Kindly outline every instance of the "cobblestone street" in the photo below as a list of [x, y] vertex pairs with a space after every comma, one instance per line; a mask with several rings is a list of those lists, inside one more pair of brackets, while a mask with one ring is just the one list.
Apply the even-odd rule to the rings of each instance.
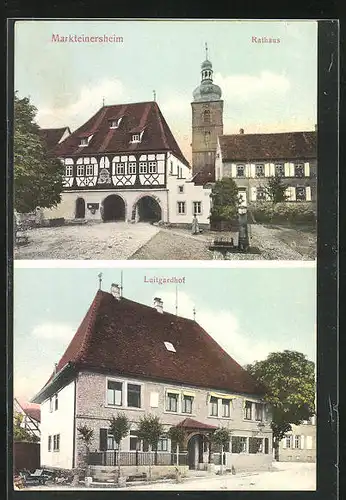
[[[192, 235], [190, 231], [176, 228], [162, 228], [147, 223], [131, 224], [123, 222], [113, 222], [104, 224], [88, 224], [80, 226], [73, 226], [69, 225], [53, 228], [36, 228], [28, 231], [29, 244], [15, 248], [14, 255], [15, 259], [66, 259], [125, 260], [129, 259], [142, 260], [213, 260], [213, 252], [208, 249], [209, 245], [216, 236], [224, 238], [231, 237], [236, 241], [236, 233], [215, 233], [207, 231], [198, 235]], [[228, 260], [313, 260], [316, 256], [316, 234], [311, 230], [299, 230], [277, 226], [266, 226], [258, 224], [249, 226], [250, 244], [250, 251], [246, 253], [238, 253], [228, 254]]]

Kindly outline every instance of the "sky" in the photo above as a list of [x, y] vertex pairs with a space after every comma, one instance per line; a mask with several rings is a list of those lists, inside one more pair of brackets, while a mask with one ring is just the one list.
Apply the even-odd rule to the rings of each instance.
[[[68, 126], [73, 131], [87, 121], [102, 106], [103, 98], [106, 105], [132, 102], [151, 101], [155, 89], [158, 104], [187, 159], [191, 161], [191, 108], [192, 92], [200, 84], [200, 66], [205, 57], [205, 42], [209, 43], [209, 55], [214, 71], [214, 82], [222, 88], [224, 103], [224, 134], [238, 133], [241, 127], [247, 133], [313, 130], [317, 120], [317, 22], [312, 20], [300, 21], [209, 21], [119, 20], [103, 21], [95, 20], [49, 21], [25, 20], [17, 21], [15, 25], [15, 89], [20, 97], [28, 96], [38, 109], [37, 122], [42, 127], [50, 128]], [[97, 43], [69, 42], [65, 43], [53, 42], [53, 35], [66, 36], [73, 35], [100, 36], [104, 35], [122, 37], [122, 42]], [[280, 39], [280, 43], [254, 43], [252, 37]]]
[[[287, 349], [302, 352], [311, 360], [316, 361], [316, 271], [313, 265], [301, 267], [241, 268], [123, 268], [123, 297], [151, 306], [155, 296], [162, 297], [164, 310], [175, 314], [176, 285], [145, 282], [153, 278], [166, 277], [186, 278], [184, 283], [178, 285], [178, 314], [192, 319], [195, 307], [197, 322], [241, 365], [265, 358], [271, 352]], [[98, 273], [102, 272], [102, 290], [110, 291], [111, 283], [121, 283], [121, 268], [14, 268], [14, 395], [25, 402], [33, 397], [45, 384], [76, 331], [88, 309], [99, 287]]]

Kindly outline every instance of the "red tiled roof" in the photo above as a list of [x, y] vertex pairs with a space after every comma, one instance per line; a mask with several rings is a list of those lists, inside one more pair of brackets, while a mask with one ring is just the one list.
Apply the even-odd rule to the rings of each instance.
[[217, 429], [217, 427], [211, 425], [205, 424], [190, 418], [185, 418], [183, 421], [178, 424], [177, 423], [177, 427], [180, 427], [192, 429]]
[[[189, 166], [188, 160], [186, 160], [156, 102], [143, 102], [108, 106], [102, 107], [99, 111], [61, 143], [57, 149], [57, 154], [64, 157], [78, 155], [94, 155], [102, 153], [127, 153], [135, 151], [143, 152], [170, 151], [185, 164]], [[144, 130], [144, 134], [140, 143], [130, 143], [132, 132]], [[80, 138], [89, 136], [93, 135], [88, 146], [80, 147]], [[119, 127], [110, 129], [109, 121], [122, 117]]]
[[248, 134], [224, 135], [220, 136], [219, 138], [223, 161], [234, 160], [246, 161], [257, 160], [276, 160], [313, 158], [317, 158], [316, 132], [302, 132], [274, 133], [266, 134]]
[[19, 403], [25, 413], [30, 417], [38, 422], [40, 422], [40, 405], [32, 403], [23, 403], [21, 402]]
[[212, 183], [215, 182], [215, 168], [205, 167], [205, 168], [199, 171], [192, 177], [192, 181], [193, 181], [195, 185], [203, 186], [208, 183]]
[[[99, 290], [87, 312], [74, 337], [57, 365], [57, 373], [69, 362], [74, 363], [81, 369], [104, 371], [132, 376], [151, 378], [207, 388], [223, 389], [227, 391], [252, 394], [263, 394], [263, 390], [251, 376], [233, 359], [227, 354], [197, 322], [165, 312], [160, 313], [154, 308], [123, 298], [116, 300], [112, 294]], [[176, 352], [169, 352], [163, 344], [167, 341], [174, 345]]]
[[59, 142], [63, 136], [66, 130], [70, 131], [68, 127], [64, 127], [62, 128], [54, 128], [42, 129], [44, 128], [39, 129], [39, 134], [41, 138], [45, 143], [47, 147], [48, 151], [53, 151], [59, 143]]

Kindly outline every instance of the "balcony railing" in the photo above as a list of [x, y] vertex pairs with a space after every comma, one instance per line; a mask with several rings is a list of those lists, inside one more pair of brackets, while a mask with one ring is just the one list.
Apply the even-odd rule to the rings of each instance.
[[[130, 466], [167, 465], [167, 466], [176, 464], [177, 457], [177, 453], [161, 452], [142, 452], [138, 451], [130, 452], [118, 452], [114, 450], [109, 451], [95, 452], [88, 453], [88, 465], [111, 466], [115, 466], [119, 465], [119, 459], [121, 466]], [[187, 452], [179, 454], [179, 465], [188, 465]]]

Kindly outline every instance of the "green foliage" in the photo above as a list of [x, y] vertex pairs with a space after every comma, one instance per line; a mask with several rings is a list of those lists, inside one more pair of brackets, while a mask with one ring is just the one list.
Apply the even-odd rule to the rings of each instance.
[[127, 436], [130, 430], [130, 422], [127, 416], [123, 413], [118, 413], [116, 417], [112, 417], [109, 428], [110, 432], [113, 436], [115, 441], [119, 446], [123, 438]]
[[316, 221], [316, 217], [312, 203], [296, 202], [286, 202], [274, 204], [270, 202], [256, 202], [258, 203], [253, 203], [249, 206], [249, 210], [257, 223], [275, 223], [304, 224], [315, 225]]
[[150, 415], [144, 415], [140, 420], [138, 424], [137, 431], [138, 437], [153, 447], [156, 451], [158, 442], [164, 430], [163, 425], [160, 420], [157, 416], [148, 414]]
[[211, 436], [211, 438], [214, 443], [220, 446], [225, 447], [230, 442], [231, 432], [228, 428], [224, 427], [219, 427]]
[[185, 432], [183, 427], [177, 426], [173, 426], [169, 429], [168, 434], [168, 436], [174, 445], [179, 445], [180, 447], [183, 445], [185, 438]]
[[273, 204], [286, 201], [289, 198], [286, 194], [287, 185], [283, 182], [281, 176], [273, 176], [269, 178], [266, 186], [264, 186], [265, 191], [267, 195]]
[[15, 94], [14, 103], [14, 204], [16, 210], [21, 213], [32, 212], [36, 207], [49, 208], [55, 206], [60, 202], [63, 185], [64, 168], [60, 160], [50, 155], [47, 150], [46, 145], [42, 143], [39, 134], [39, 126], [34, 122], [37, 110], [30, 102], [29, 98], [19, 99]]
[[92, 429], [85, 425], [81, 426], [80, 425], [77, 429], [78, 432], [80, 437], [87, 447], [88, 446], [92, 443], [91, 442], [93, 437], [94, 432], [93, 429]]
[[18, 412], [15, 412], [13, 418], [13, 438], [15, 442], [39, 442], [39, 438], [35, 434], [31, 433], [26, 429], [22, 426], [23, 421], [24, 419], [24, 415]]
[[266, 388], [266, 400], [270, 403], [272, 411], [272, 427], [275, 447], [278, 443], [291, 428], [291, 424], [299, 425], [302, 421], [310, 418], [315, 412], [315, 364], [300, 352], [286, 350], [282, 352], [277, 352], [269, 354], [266, 360], [252, 363], [246, 367], [247, 371]]
[[210, 215], [211, 220], [218, 221], [224, 220], [228, 221], [233, 219], [237, 216], [237, 212], [239, 203], [239, 197], [238, 188], [235, 182], [232, 178], [224, 178], [214, 184], [211, 195], [212, 200], [211, 217]]

